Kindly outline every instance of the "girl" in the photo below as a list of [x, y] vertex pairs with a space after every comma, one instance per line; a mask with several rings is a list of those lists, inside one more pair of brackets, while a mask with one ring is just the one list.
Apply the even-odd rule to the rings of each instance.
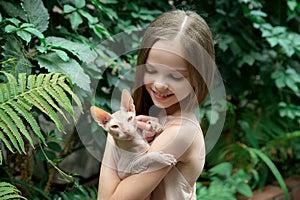
[[139, 52], [136, 70], [136, 78], [133, 96], [137, 114], [138, 127], [152, 131], [145, 122], [151, 119], [157, 119], [164, 126], [164, 130], [161, 134], [154, 136], [149, 133], [148, 140], [154, 139], [148, 152], [159, 151], [174, 155], [177, 160], [176, 166], [157, 166], [139, 174], [134, 174], [120, 181], [115, 168], [112, 153], [113, 140], [109, 135], [102, 164], [99, 183], [98, 199], [137, 200], [145, 199], [150, 195], [153, 200], [185, 200], [196, 199], [195, 192], [195, 184], [203, 169], [205, 158], [204, 138], [195, 113], [197, 106], [203, 102], [208, 94], [214, 74], [214, 51], [213, 42], [210, 30], [205, 21], [197, 14], [191, 11], [174, 10], [163, 14], [153, 21], [146, 30]]

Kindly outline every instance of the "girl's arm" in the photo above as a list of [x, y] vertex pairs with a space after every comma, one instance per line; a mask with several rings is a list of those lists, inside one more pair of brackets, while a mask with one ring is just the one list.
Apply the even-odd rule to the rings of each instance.
[[116, 170], [116, 166], [113, 157], [113, 138], [108, 134], [107, 136], [107, 140], [104, 155], [102, 160], [98, 189], [98, 200], [108, 200], [114, 192], [115, 189], [121, 180], [120, 179], [118, 175]]
[[[132, 175], [122, 180], [119, 179], [116, 170], [107, 165], [103, 165], [101, 169], [100, 179], [99, 186], [99, 193], [98, 200], [121, 200], [141, 200], [146, 198], [157, 186], [161, 181], [167, 174], [172, 167], [173, 166], [169, 166], [161, 168], [157, 168], [157, 170], [152, 170], [138, 174]], [[181, 126], [177, 126], [175, 125], [168, 128], [154, 140], [148, 152], [161, 151], [174, 155], [178, 162], [182, 160], [186, 159], [182, 155], [189, 147], [194, 139], [195, 131], [193, 127]], [[106, 151], [104, 155], [109, 155], [110, 151]]]

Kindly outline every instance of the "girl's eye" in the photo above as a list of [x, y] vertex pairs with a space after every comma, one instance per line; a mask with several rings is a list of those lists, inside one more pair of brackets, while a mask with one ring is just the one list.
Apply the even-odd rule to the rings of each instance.
[[153, 74], [157, 72], [155, 70], [148, 67], [145, 67], [145, 72], [151, 74]]
[[178, 80], [182, 80], [185, 78], [183, 76], [171, 74], [169, 75], [173, 80], [180, 81]]

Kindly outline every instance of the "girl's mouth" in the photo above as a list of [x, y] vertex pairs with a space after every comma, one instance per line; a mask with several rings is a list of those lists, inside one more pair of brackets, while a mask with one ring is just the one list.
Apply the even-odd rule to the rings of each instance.
[[152, 91], [152, 92], [155, 98], [160, 101], [163, 101], [174, 95], [175, 94], [170, 93], [164, 94], [159, 93], [153, 90]]

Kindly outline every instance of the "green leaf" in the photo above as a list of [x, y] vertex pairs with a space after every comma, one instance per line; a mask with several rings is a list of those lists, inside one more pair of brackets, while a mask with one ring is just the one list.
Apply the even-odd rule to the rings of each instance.
[[49, 22], [49, 15], [47, 10], [44, 5], [42, 0], [22, 0], [22, 6], [25, 12], [26, 12], [27, 22], [34, 24], [36, 29], [40, 31], [41, 32], [45, 32], [43, 31], [47, 30]]
[[232, 169], [233, 168], [231, 163], [227, 162], [222, 162], [224, 163], [221, 163], [217, 165], [210, 169], [209, 168], [209, 172], [211, 172], [213, 174], [222, 175], [226, 177], [229, 177], [231, 175]]
[[60, 153], [62, 150], [61, 146], [57, 143], [55, 142], [49, 142], [47, 145], [49, 149], [50, 149], [56, 152]]
[[84, 7], [86, 3], [85, 0], [75, 0], [75, 4], [76, 8], [83, 8]]
[[20, 195], [21, 192], [13, 185], [9, 183], [4, 182], [0, 182], [0, 195], [2, 200], [17, 199], [23, 199], [27, 200], [26, 198]]
[[261, 150], [253, 148], [247, 148], [248, 150], [253, 152], [259, 156], [265, 163], [269, 168], [270, 169], [277, 180], [282, 189], [284, 193], [285, 198], [288, 199], [288, 190], [284, 181], [280, 173], [270, 158], [261, 151]]
[[81, 67], [74, 59], [70, 59], [70, 61], [68, 62], [64, 62], [57, 54], [53, 53], [49, 53], [49, 54], [37, 56], [36, 58], [40, 66], [45, 68], [50, 72], [59, 72], [63, 73], [67, 75], [71, 78], [73, 82], [81, 88], [87, 91], [90, 91], [90, 80], [89, 76], [85, 74], [85, 73]]
[[253, 196], [251, 188], [248, 184], [244, 183], [239, 183], [237, 187], [237, 191], [241, 194], [249, 198], [251, 198]]
[[96, 52], [92, 51], [89, 46], [81, 43], [77, 43], [63, 38], [55, 37], [47, 37], [46, 39], [47, 43], [52, 45], [56, 47], [60, 47], [64, 49], [68, 50], [75, 56], [82, 61], [88, 64], [94, 62], [94, 61], [97, 57], [97, 56]]
[[17, 31], [18, 30], [20, 29], [15, 26], [11, 25], [7, 25], [4, 30], [6, 33], [12, 33]]
[[83, 10], [79, 10], [78, 12], [88, 20], [89, 24], [94, 24], [99, 22], [98, 18], [96, 17], [94, 17], [87, 12]]
[[76, 10], [77, 9], [72, 6], [67, 4], [68, 5], [64, 5], [63, 8], [63, 12], [66, 13], [70, 13], [76, 11]]
[[34, 28], [29, 27], [25, 27], [27, 28], [22, 29], [32, 34], [33, 35], [34, 35], [41, 39], [44, 38], [44, 35], [38, 30]]
[[19, 3], [13, 3], [4, 1], [0, 1], [0, 6], [4, 11], [6, 13], [10, 16], [16, 18], [14, 19], [19, 18], [23, 20], [26, 20], [25, 12], [24, 11], [20, 5]]
[[27, 45], [30, 41], [32, 37], [31, 34], [26, 31], [20, 30], [18, 32], [17, 30], [17, 35], [25, 41], [26, 41], [26, 43]]
[[52, 51], [54, 51], [62, 60], [66, 62], [70, 61], [70, 58], [66, 52], [62, 50], [56, 49], [52, 49]]
[[78, 12], [73, 12], [70, 17], [70, 21], [72, 29], [75, 29], [73, 30], [77, 29], [78, 26], [83, 23], [83, 19], [82, 18]]

